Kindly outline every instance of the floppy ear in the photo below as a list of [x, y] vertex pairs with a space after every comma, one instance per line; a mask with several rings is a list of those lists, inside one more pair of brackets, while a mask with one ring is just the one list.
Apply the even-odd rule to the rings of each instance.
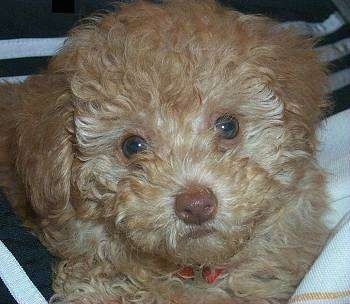
[[41, 75], [31, 77], [15, 89], [19, 100], [14, 100], [14, 108], [16, 125], [16, 134], [13, 144], [17, 154], [15, 158], [17, 169], [23, 181], [32, 209], [42, 220], [57, 219], [70, 209], [70, 186], [71, 170], [73, 159], [72, 143], [73, 123], [73, 110], [68, 82], [63, 76], [55, 75]]
[[316, 145], [315, 130], [321, 120], [329, 108], [328, 90], [327, 67], [319, 61], [317, 52], [314, 48], [315, 40], [311, 38], [302, 36], [294, 30], [284, 28], [279, 25], [274, 27], [266, 40], [268, 45], [273, 51], [276, 61], [270, 60], [269, 63], [273, 68], [275, 75], [275, 79], [278, 79], [275, 91], [283, 104], [284, 113], [283, 111], [284, 127], [289, 131], [285, 134], [284, 141], [289, 137], [293, 146], [298, 149], [314, 153]]

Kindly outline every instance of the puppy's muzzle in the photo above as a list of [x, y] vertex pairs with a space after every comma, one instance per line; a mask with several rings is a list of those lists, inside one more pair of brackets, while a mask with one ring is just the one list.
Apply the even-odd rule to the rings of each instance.
[[175, 206], [174, 206], [176, 215], [187, 224], [193, 224], [200, 225], [205, 222], [213, 218], [217, 211], [218, 204], [217, 200], [215, 196], [211, 190], [204, 187], [196, 186], [188, 189], [175, 197]]

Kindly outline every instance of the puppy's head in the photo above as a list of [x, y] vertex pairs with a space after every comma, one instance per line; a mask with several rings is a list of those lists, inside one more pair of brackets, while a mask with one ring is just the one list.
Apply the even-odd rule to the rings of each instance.
[[110, 241], [117, 239], [139, 250], [165, 256], [184, 262], [208, 262], [234, 254], [264, 221], [286, 205], [300, 186], [298, 182], [304, 175], [304, 169], [314, 157], [314, 130], [320, 115], [320, 109], [324, 103], [325, 77], [311, 49], [312, 43], [278, 27], [275, 23], [262, 17], [248, 16], [227, 10], [207, 1], [174, 1], [167, 4], [157, 5], [141, 2], [124, 7], [120, 12], [107, 15], [75, 30], [61, 53], [51, 64], [51, 71], [67, 74], [74, 99], [74, 117], [75, 159], [73, 163], [71, 199], [76, 218], [97, 223], [103, 227]]

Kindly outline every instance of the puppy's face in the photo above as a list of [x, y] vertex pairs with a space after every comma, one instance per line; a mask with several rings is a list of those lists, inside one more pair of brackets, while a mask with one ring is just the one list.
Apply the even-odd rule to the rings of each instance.
[[323, 96], [324, 76], [316, 61], [309, 42], [278, 28], [274, 23], [262, 18], [245, 16], [219, 8], [212, 4], [181, 3], [161, 6], [139, 3], [106, 17], [93, 26], [79, 29], [72, 37], [64, 52], [52, 63], [53, 67], [69, 71], [75, 107], [74, 120], [77, 160], [74, 166], [73, 185], [75, 195], [73, 201], [78, 217], [102, 223], [112, 241], [115, 237], [140, 250], [161, 255], [182, 262], [207, 262], [220, 260], [237, 252], [267, 218], [272, 217], [292, 198], [305, 166], [312, 157], [314, 141], [313, 134]]

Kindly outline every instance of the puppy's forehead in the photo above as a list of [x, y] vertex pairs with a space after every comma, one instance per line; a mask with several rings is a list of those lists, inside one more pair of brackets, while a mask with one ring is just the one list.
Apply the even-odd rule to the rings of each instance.
[[75, 76], [72, 87], [74, 93], [83, 99], [95, 99], [92, 95], [97, 93], [111, 100], [118, 95], [126, 95], [131, 100], [156, 100], [161, 103], [181, 109], [191, 107], [199, 97], [205, 102], [213, 98], [208, 98], [219, 87], [224, 88], [227, 76], [233, 68], [250, 58], [249, 51], [262, 44], [270, 27], [268, 22], [248, 18], [236, 12], [221, 8], [210, 1], [176, 1], [162, 5], [157, 5], [141, 2], [123, 8], [120, 13], [112, 13], [104, 17], [95, 25], [78, 28], [71, 37], [64, 52], [69, 60], [76, 59], [76, 64], [64, 67], [68, 70], [73, 70]]
[[146, 135], [153, 136], [162, 134], [165, 136], [169, 136], [181, 133], [188, 134], [197, 134], [205, 128], [208, 116], [207, 109], [201, 102], [196, 95], [189, 94], [177, 100], [174, 100], [168, 103], [160, 99], [155, 101], [150, 100], [144, 103], [139, 101], [132, 101], [134, 104], [134, 110], [127, 110], [120, 116], [122, 124], [132, 132], [133, 129]]

